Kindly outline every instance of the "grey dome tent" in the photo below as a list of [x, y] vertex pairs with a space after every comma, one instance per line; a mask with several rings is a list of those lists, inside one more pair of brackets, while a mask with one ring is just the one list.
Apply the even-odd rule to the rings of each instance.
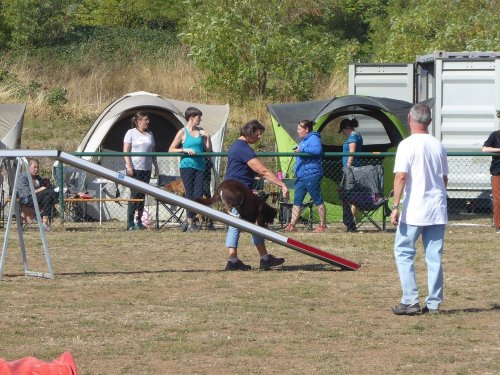
[[[77, 152], [123, 151], [123, 139], [125, 134], [130, 127], [130, 120], [133, 114], [139, 111], [149, 112], [150, 118], [149, 127], [155, 138], [157, 152], [167, 152], [170, 145], [174, 138], [177, 131], [185, 126], [184, 112], [189, 107], [195, 107], [201, 110], [203, 114], [201, 126], [211, 134], [214, 153], [222, 151], [223, 142], [229, 113], [229, 105], [212, 105], [186, 102], [164, 98], [159, 95], [141, 91], [127, 94], [113, 102], [104, 110], [91, 127], [78, 147]], [[123, 158], [111, 157], [104, 157], [97, 161], [103, 165], [115, 170], [124, 170], [124, 163]], [[172, 166], [172, 170], [161, 171], [163, 173], [175, 173], [177, 169]], [[216, 162], [217, 171], [220, 165]]]
[[[0, 104], [0, 149], [17, 149], [21, 147], [21, 140], [24, 117], [26, 109], [26, 104]], [[11, 163], [6, 160], [7, 159], [0, 158], [0, 170], [5, 166], [8, 178], [9, 191], [13, 178], [13, 172]], [[2, 200], [3, 198], [3, 172], [0, 176], [0, 184], [2, 184]]]
[[229, 105], [212, 105], [186, 102], [172, 99], [164, 98], [159, 95], [141, 91], [127, 94], [110, 104], [101, 114], [90, 128], [77, 150], [81, 152], [112, 151], [123, 151], [123, 138], [126, 132], [130, 127], [130, 118], [135, 112], [142, 111], [148, 112], [151, 118], [150, 129], [155, 137], [157, 151], [167, 151], [178, 130], [185, 125], [184, 112], [189, 107], [199, 108], [203, 114], [201, 126], [211, 133], [214, 152], [221, 152], [229, 111]]
[[[167, 152], [170, 145], [179, 129], [183, 128], [186, 124], [184, 113], [188, 107], [195, 107], [201, 110], [203, 114], [201, 126], [211, 134], [214, 153], [222, 151], [223, 144], [229, 113], [229, 105], [214, 105], [186, 102], [167, 98], [148, 92], [140, 91], [127, 94], [111, 103], [99, 116], [91, 127], [78, 147], [76, 152], [106, 152], [113, 151], [122, 152], [124, 135], [130, 127], [130, 120], [133, 114], [139, 111], [147, 112], [150, 116], [150, 122], [149, 127], [155, 137], [156, 151], [161, 152]], [[119, 171], [125, 169], [123, 157], [90, 157], [84, 157], [113, 170]], [[160, 173], [179, 176], [178, 162], [173, 163], [171, 158], [158, 158]], [[86, 175], [85, 180], [85, 186], [87, 190], [94, 190], [98, 191], [99, 187], [92, 182], [96, 176]], [[220, 166], [220, 158], [214, 158], [215, 177], [217, 176]], [[121, 196], [128, 196], [128, 192], [117, 192]]]
[[15, 149], [20, 148], [21, 142], [21, 138], [24, 116], [26, 108], [26, 104], [0, 104], [0, 149]]

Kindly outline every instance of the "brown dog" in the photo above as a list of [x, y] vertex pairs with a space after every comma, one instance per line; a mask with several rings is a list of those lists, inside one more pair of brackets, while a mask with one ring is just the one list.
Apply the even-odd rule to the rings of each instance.
[[[177, 179], [175, 180], [170, 182], [164, 185], [163, 188], [167, 191], [183, 197], [185, 196], [185, 190], [182, 179]], [[209, 219], [201, 214], [197, 214], [196, 216], [198, 221], [200, 222], [200, 225], [208, 225], [209, 221]]]
[[173, 181], [164, 185], [164, 187], [163, 187], [165, 190], [180, 196], [185, 196], [185, 191], [183, 183], [181, 179], [177, 179]]
[[233, 208], [237, 209], [242, 219], [246, 220], [262, 227], [266, 227], [273, 222], [277, 214], [276, 210], [255, 194], [241, 182], [234, 180], [225, 180], [220, 184], [211, 198], [204, 198], [196, 199], [196, 201], [205, 205], [210, 206], [220, 201], [228, 212]]

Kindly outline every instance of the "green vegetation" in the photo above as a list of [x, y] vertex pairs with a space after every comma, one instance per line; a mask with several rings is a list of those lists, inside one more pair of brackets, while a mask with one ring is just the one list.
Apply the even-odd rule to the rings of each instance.
[[500, 30], [497, 26], [500, 21], [500, 14], [498, 1], [494, 0], [487, 1], [481, 0], [452, 0], [438, 1], [432, 0], [404, 1], [388, 1], [387, 15], [383, 17], [374, 17], [371, 21], [371, 39], [373, 43], [373, 61], [412, 61], [416, 55], [422, 55], [436, 50], [451, 51], [500, 51]]
[[216, 0], [200, 4], [195, 0], [190, 0], [190, 15], [186, 20], [186, 25], [180, 36], [185, 43], [190, 46], [189, 57], [193, 59], [201, 69], [208, 72], [206, 83], [208, 89], [215, 89], [231, 95], [235, 95], [241, 100], [250, 97], [261, 96], [274, 98], [293, 97], [302, 100], [309, 98], [317, 78], [327, 74], [334, 58], [334, 45], [338, 43], [337, 38], [327, 33], [310, 33], [315, 28], [304, 20], [309, 14], [300, 3], [277, 0], [262, 1], [244, 0]]

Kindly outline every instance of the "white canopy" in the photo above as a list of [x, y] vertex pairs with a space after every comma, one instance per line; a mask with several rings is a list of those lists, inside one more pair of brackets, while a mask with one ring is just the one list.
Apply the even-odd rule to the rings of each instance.
[[95, 152], [101, 150], [123, 151], [123, 139], [126, 132], [130, 127], [130, 119], [135, 112], [141, 111], [148, 112], [151, 120], [149, 126], [155, 138], [157, 152], [166, 152], [179, 129], [186, 125], [183, 112], [189, 107], [195, 107], [201, 110], [203, 114], [201, 126], [211, 133], [214, 153], [222, 151], [224, 135], [229, 113], [229, 105], [211, 105], [186, 102], [164, 98], [159, 95], [141, 91], [127, 94], [109, 105], [101, 114], [92, 126], [78, 148], [78, 152]]

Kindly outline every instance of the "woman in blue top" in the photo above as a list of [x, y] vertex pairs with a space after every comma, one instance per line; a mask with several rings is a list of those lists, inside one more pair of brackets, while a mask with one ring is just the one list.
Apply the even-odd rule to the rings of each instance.
[[[212, 145], [210, 136], [203, 128], [199, 127], [201, 121], [202, 113], [198, 108], [190, 107], [185, 110], [185, 119], [188, 121], [186, 127], [178, 131], [169, 149], [169, 152], [181, 152], [185, 154], [181, 159], [179, 168], [187, 198], [192, 200], [202, 197], [203, 178], [205, 169], [205, 158], [195, 156], [198, 154], [212, 151]], [[195, 213], [187, 211], [187, 223], [182, 226], [182, 231], [196, 232], [200, 228], [194, 223]]]
[[[283, 196], [288, 196], [288, 189], [286, 185], [273, 174], [257, 157], [254, 151], [250, 145], [258, 142], [265, 130], [264, 126], [256, 120], [252, 120], [240, 127], [240, 137], [235, 140], [228, 150], [228, 164], [224, 180], [236, 180], [241, 182], [251, 189], [254, 182], [255, 177], [259, 176], [280, 187], [282, 192]], [[229, 271], [246, 270], [250, 270], [251, 266], [243, 263], [237, 256], [237, 252], [240, 230], [239, 228], [229, 226], [226, 238], [226, 246], [229, 252], [229, 258], [225, 270]], [[259, 236], [252, 234], [253, 242], [257, 249], [260, 255], [260, 268], [266, 270], [284, 263], [284, 258], [277, 258], [267, 252], [266, 246], [263, 238]], [[231, 212], [235, 217], [241, 217], [234, 207]]]
[[[360, 125], [356, 119], [347, 119], [347, 118], [340, 121], [339, 134], [341, 133], [347, 137], [343, 145], [343, 153], [353, 153], [362, 151], [363, 143], [363, 139], [360, 133], [355, 130]], [[343, 222], [348, 232], [356, 232], [355, 213], [355, 206], [351, 205], [348, 200], [343, 199]], [[357, 167], [361, 166], [361, 159], [357, 157], [351, 156], [343, 156], [342, 159], [343, 167], [350, 166]]]
[[289, 232], [296, 231], [295, 227], [300, 215], [303, 201], [307, 192], [309, 193], [315, 205], [317, 206], [320, 219], [320, 225], [313, 231], [316, 233], [321, 233], [325, 231], [326, 227], [326, 208], [321, 193], [321, 182], [323, 175], [322, 160], [321, 156], [323, 151], [320, 134], [313, 131], [313, 122], [308, 120], [304, 120], [298, 123], [297, 130], [297, 134], [302, 140], [294, 151], [299, 152], [307, 153], [315, 157], [296, 157], [295, 168], [294, 168], [296, 179], [294, 190], [294, 202], [291, 221], [284, 230]]
[[[363, 145], [363, 139], [360, 133], [355, 130], [359, 125], [358, 121], [355, 119], [343, 119], [340, 124], [339, 134], [341, 133], [347, 137], [343, 144], [343, 152], [348, 153], [361, 152]], [[348, 166], [352, 166], [357, 167], [361, 166], [361, 162], [359, 158], [352, 156], [343, 156], [342, 161], [343, 167]]]

